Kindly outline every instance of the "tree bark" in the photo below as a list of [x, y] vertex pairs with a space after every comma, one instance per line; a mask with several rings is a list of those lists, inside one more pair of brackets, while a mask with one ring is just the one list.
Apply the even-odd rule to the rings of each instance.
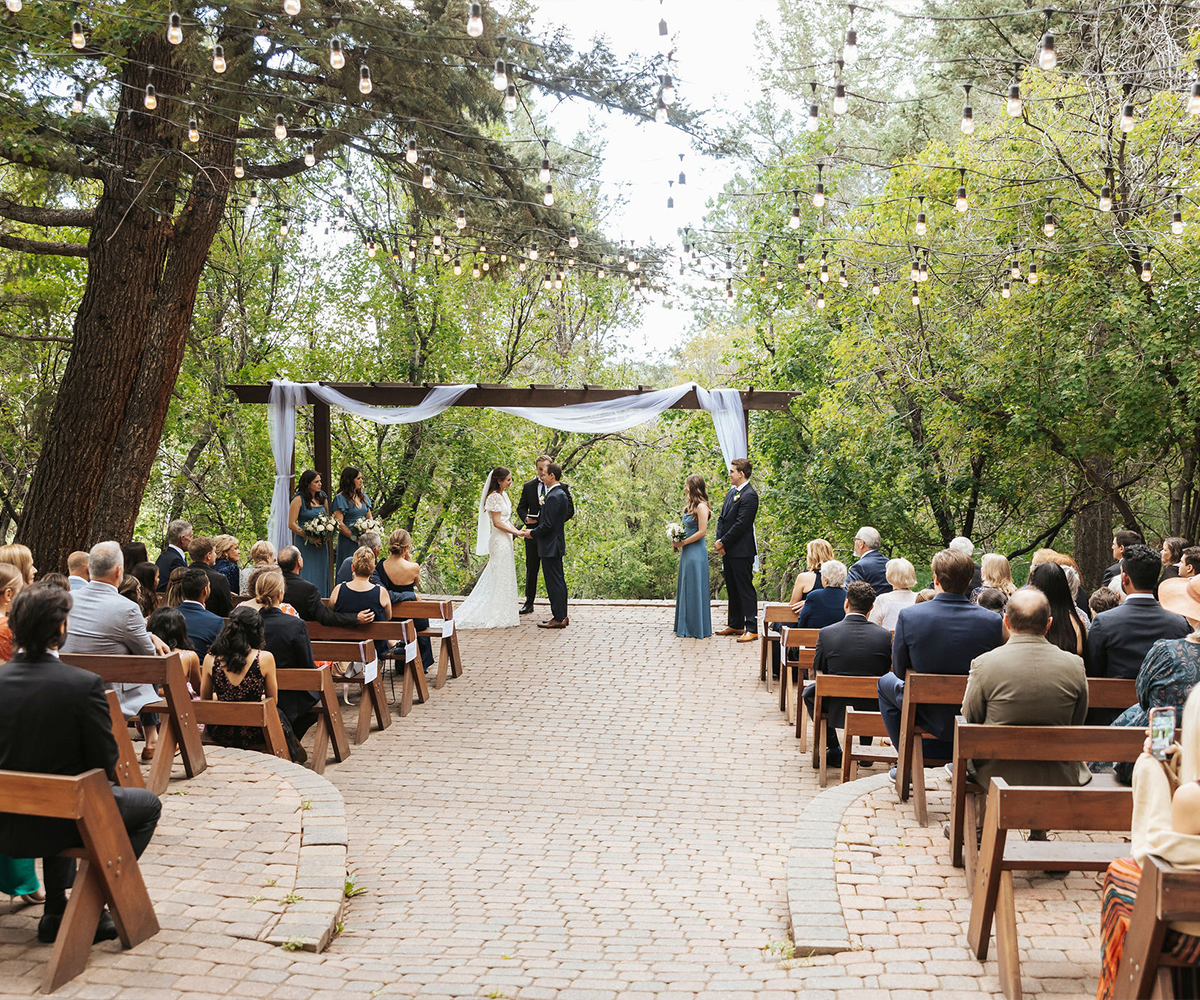
[[1111, 553], [1114, 506], [1110, 498], [1104, 497], [1075, 516], [1073, 555], [1079, 568], [1082, 584], [1089, 592], [1103, 582], [1103, 572], [1112, 562]]

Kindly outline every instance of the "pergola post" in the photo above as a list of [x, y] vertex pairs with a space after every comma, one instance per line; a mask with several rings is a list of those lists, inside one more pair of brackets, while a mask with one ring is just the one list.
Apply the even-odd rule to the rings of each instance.
[[331, 410], [328, 404], [318, 401], [313, 403], [313, 434], [314, 468], [322, 478], [324, 491], [332, 498], [338, 484], [332, 479], [332, 465]]

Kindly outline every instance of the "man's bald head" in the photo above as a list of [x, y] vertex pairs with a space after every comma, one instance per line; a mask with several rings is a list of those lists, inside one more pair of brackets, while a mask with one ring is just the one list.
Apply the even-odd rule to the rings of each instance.
[[1049, 603], [1044, 593], [1036, 588], [1027, 586], [1018, 590], [1009, 598], [1005, 611], [1005, 621], [1009, 631], [1014, 634], [1045, 635], [1050, 625], [1051, 619]]

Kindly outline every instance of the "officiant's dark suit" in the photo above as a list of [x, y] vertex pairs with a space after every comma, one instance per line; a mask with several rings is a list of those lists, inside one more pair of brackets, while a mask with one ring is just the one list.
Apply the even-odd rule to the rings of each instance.
[[555, 483], [548, 487], [541, 508], [538, 523], [530, 528], [544, 576], [552, 613], [552, 621], [546, 624], [561, 628], [560, 623], [567, 623], [567, 589], [563, 568], [563, 556], [565, 552], [564, 525], [574, 511], [568, 494], [561, 484]]
[[[540, 518], [542, 499], [545, 495], [546, 486], [538, 477], [524, 484], [517, 509], [517, 515], [522, 527], [533, 528]], [[536, 595], [540, 562], [537, 540], [533, 538], [525, 539], [526, 576], [524, 612], [532, 611]], [[568, 484], [559, 483], [560, 490], [566, 495], [569, 511], [567, 518], [574, 517], [574, 507]]]
[[731, 487], [725, 497], [717, 523], [716, 536], [723, 546], [723, 571], [727, 590], [729, 611], [728, 626], [732, 629], [757, 633], [757, 594], [753, 582], [753, 564], [757, 551], [753, 527], [760, 500], [752, 484], [748, 480], [740, 486]]

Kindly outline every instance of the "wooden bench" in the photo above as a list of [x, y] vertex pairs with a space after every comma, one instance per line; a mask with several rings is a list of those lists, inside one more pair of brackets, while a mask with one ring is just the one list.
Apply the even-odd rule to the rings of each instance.
[[923, 826], [928, 825], [927, 806], [924, 773], [926, 767], [950, 763], [948, 759], [925, 761], [923, 746], [923, 737], [935, 738], [920, 728], [916, 719], [918, 707], [933, 705], [951, 705], [960, 710], [968, 679], [967, 675], [923, 673], [909, 670], [906, 675], [901, 712], [900, 744], [897, 750], [896, 790], [901, 801], [908, 800], [910, 783], [918, 822]]
[[767, 691], [771, 692], [773, 688], [773, 676], [771, 650], [780, 643], [780, 634], [770, 629], [770, 624], [787, 623], [795, 623], [797, 619], [797, 612], [793, 611], [789, 604], [765, 603], [759, 619], [760, 659], [760, 681], [765, 682]]
[[173, 653], [163, 656], [115, 655], [65, 653], [60, 655], [63, 662], [97, 674], [107, 683], [145, 683], [161, 687], [165, 701], [145, 706], [145, 710], [165, 715], [146, 787], [157, 795], [162, 795], [168, 785], [177, 747], [180, 751], [186, 774], [190, 779], [203, 772], [207, 766], [195, 715], [180, 654]]
[[1088, 677], [1089, 708], [1114, 709], [1128, 709], [1139, 702], [1136, 687], [1136, 678], [1110, 678]]
[[[314, 749], [309, 764], [316, 773], [324, 773], [331, 742], [335, 761], [339, 764], [351, 755], [350, 745], [339, 706], [331, 666], [325, 665], [316, 670], [295, 668], [276, 669], [277, 686], [279, 690], [315, 691], [319, 699], [312, 710], [318, 714], [314, 729]], [[366, 642], [315, 641], [311, 643], [315, 661], [366, 663], [373, 653]]]
[[218, 725], [256, 728], [262, 730], [265, 752], [286, 760], [291, 760], [291, 754], [289, 750], [274, 698], [266, 698], [260, 701], [228, 702], [209, 700], [199, 700], [194, 703], [197, 720], [207, 726]]
[[0, 770], [0, 799], [6, 812], [33, 817], [55, 818], [75, 821], [84, 847], [64, 852], [81, 860], [41, 987], [43, 993], [52, 993], [84, 971], [103, 909], [107, 904], [123, 947], [131, 948], [155, 935], [160, 927], [108, 780], [102, 769], [96, 768], [74, 776], [47, 775]]
[[[956, 722], [952, 770], [950, 836], [952, 865], [966, 868], [970, 889], [976, 868], [977, 797], [985, 792], [984, 788], [968, 779], [967, 765], [973, 759], [996, 760], [1073, 762], [1110, 761], [1135, 761], [1141, 753], [1145, 739], [1145, 730], [1131, 727], [1085, 726], [1020, 726], [968, 724], [960, 716]], [[1113, 786], [1112, 775], [1095, 775], [1085, 788]]]
[[[781, 665], [779, 709], [785, 713], [789, 724], [796, 725], [796, 735], [802, 742], [802, 750], [805, 746], [807, 724], [805, 714], [797, 711], [799, 695], [805, 682], [814, 675], [815, 649], [819, 633], [818, 629], [787, 628], [779, 640]], [[787, 652], [791, 649], [799, 650], [799, 660], [788, 662]]]
[[417, 636], [440, 640], [440, 644], [435, 689], [440, 689], [446, 684], [448, 674], [455, 678], [462, 676], [463, 669], [457, 631], [453, 617], [454, 606], [451, 601], [418, 600], [397, 602], [392, 605], [392, 619], [423, 619], [442, 622], [442, 626], [429, 628], [417, 632]]
[[1068, 788], [1036, 786], [1010, 786], [1001, 778], [992, 778], [989, 790], [968, 930], [968, 944], [978, 960], [986, 960], [994, 918], [1000, 982], [1005, 996], [1011, 1000], [1021, 997], [1018, 941], [1012, 871], [1105, 871], [1110, 861], [1130, 855], [1130, 844], [1123, 842], [1020, 841], [1010, 845], [1007, 835], [1010, 830], [1049, 829], [1060, 831], [1118, 831], [1127, 835], [1131, 827], [1133, 800], [1131, 789], [1121, 786]]
[[[812, 766], [819, 771], [820, 787], [827, 787], [827, 742], [829, 699], [878, 699], [878, 676], [837, 675], [818, 674], [815, 681], [813, 712], [814, 743], [812, 750]], [[797, 713], [806, 714], [802, 703]], [[860, 732], [859, 735], [875, 735]], [[845, 761], [845, 748], [843, 754], [843, 765]], [[880, 716], [880, 726], [882, 729], [882, 717]]]
[[116, 784], [121, 787], [131, 787], [146, 788], [129, 733], [129, 726], [120, 707], [119, 698], [115, 691], [107, 690], [106, 695], [109, 707], [111, 729], [118, 748], [118, 759], [114, 768]]
[[1144, 864], [1124, 944], [1114, 990], [1115, 1000], [1137, 1000], [1150, 996], [1175, 997], [1175, 991], [1170, 979], [1169, 968], [1181, 964], [1162, 954], [1162, 947], [1170, 923], [1177, 921], [1200, 921], [1200, 871], [1174, 868], [1158, 857], [1148, 856]]
[[855, 746], [854, 737], [870, 737], [878, 739], [889, 739], [880, 712], [860, 711], [848, 708], [846, 714], [843, 743], [842, 782], [846, 783], [857, 778], [857, 770], [860, 763], [882, 763], [890, 766], [896, 762], [896, 750], [889, 745]]

